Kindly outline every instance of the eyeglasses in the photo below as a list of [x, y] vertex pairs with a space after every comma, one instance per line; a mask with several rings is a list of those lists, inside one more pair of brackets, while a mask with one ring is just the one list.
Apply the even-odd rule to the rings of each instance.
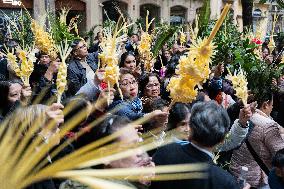
[[77, 48], [77, 50], [82, 49], [88, 46], [84, 43], [83, 45]]
[[147, 84], [146, 87], [147, 88], [149, 89], [155, 87], [160, 87], [160, 83], [155, 83], [151, 84]]
[[120, 85], [125, 86], [136, 85], [137, 83], [137, 81], [135, 80], [131, 80], [133, 81], [127, 81], [129, 82], [125, 81], [121, 83], [120, 84]]

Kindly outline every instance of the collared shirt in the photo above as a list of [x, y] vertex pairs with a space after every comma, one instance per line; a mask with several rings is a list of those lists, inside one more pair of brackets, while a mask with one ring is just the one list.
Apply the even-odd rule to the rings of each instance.
[[181, 140], [176, 137], [173, 137], [173, 141], [178, 144], [185, 145], [186, 145], [191, 142], [187, 141]]
[[213, 160], [214, 158], [214, 157], [213, 153], [196, 145], [192, 143], [191, 144], [191, 145], [200, 151], [204, 152], [205, 153], [211, 157]]

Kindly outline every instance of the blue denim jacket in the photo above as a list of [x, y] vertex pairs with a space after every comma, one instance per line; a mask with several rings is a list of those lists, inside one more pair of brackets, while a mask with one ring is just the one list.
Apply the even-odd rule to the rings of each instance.
[[129, 101], [117, 100], [112, 103], [109, 108], [111, 109], [116, 108], [118, 108], [118, 111], [114, 113], [115, 115], [124, 116], [130, 119], [131, 120], [135, 120], [140, 118], [144, 116], [144, 113], [142, 113], [143, 108], [142, 103], [142, 102], [138, 97], [131, 101]]

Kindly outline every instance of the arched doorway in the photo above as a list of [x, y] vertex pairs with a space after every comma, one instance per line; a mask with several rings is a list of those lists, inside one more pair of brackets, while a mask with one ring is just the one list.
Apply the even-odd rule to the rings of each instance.
[[103, 5], [103, 13], [102, 11], [103, 17], [103, 22], [104, 22], [109, 19], [114, 21], [118, 21], [118, 20], [121, 15], [120, 16], [120, 11], [124, 16], [128, 16], [128, 4], [124, 2], [116, 0], [109, 0], [102, 3]]
[[[153, 4], [144, 4], [140, 6], [140, 16], [144, 23], [145, 21], [145, 20], [147, 13], [147, 9], [149, 12], [149, 18], [148, 16], [149, 21], [153, 19], [154, 17], [156, 22], [160, 20], [161, 10], [162, 9], [158, 6]], [[154, 27], [154, 22], [151, 26], [151, 29], [155, 28]]]
[[171, 25], [175, 25], [184, 24], [186, 22], [187, 18], [186, 19], [187, 15], [187, 8], [186, 8], [182, 6], [173, 6], [175, 7], [171, 7], [170, 12], [170, 21]]
[[55, 3], [55, 7], [57, 15], [61, 9], [65, 7], [70, 9], [69, 13], [67, 16], [67, 23], [74, 17], [78, 15], [80, 16], [79, 18], [78, 29], [80, 34], [84, 33], [86, 30], [86, 3], [82, 1], [78, 0], [56, 0]]

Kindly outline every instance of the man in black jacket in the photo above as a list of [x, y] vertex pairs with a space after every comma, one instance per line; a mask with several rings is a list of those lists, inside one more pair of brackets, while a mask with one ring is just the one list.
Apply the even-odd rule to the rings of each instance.
[[227, 172], [214, 164], [213, 161], [213, 154], [212, 152], [215, 147], [223, 141], [229, 129], [230, 123], [229, 117], [225, 109], [224, 109], [213, 101], [210, 102], [198, 103], [193, 106], [190, 121], [190, 136], [189, 140], [191, 143], [184, 145], [174, 143], [163, 147], [157, 150], [153, 157], [153, 159], [156, 165], [180, 164], [197, 163], [208, 163], [209, 166], [207, 170], [208, 177], [203, 179], [178, 180], [168, 181], [152, 182], [151, 189], [224, 189], [235, 189], [239, 187], [235, 178]]
[[85, 42], [81, 40], [77, 40], [75, 41], [74, 41], [72, 45], [71, 45], [73, 49], [72, 52], [72, 58], [69, 63], [68, 65], [67, 74], [68, 87], [66, 95], [69, 97], [74, 96], [80, 89], [83, 86], [88, 82], [92, 82], [94, 78], [96, 70], [97, 70], [98, 54], [88, 53], [88, 51], [87, 46]]

